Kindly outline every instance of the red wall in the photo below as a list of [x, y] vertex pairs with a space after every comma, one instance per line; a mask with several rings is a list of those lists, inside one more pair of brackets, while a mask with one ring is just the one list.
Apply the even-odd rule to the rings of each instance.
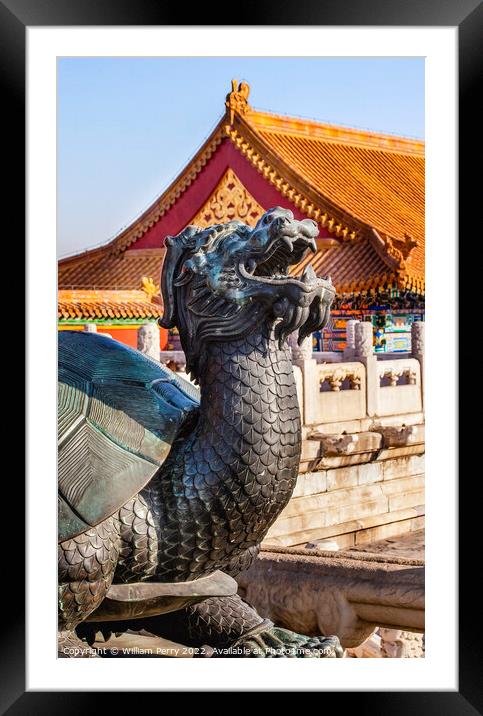
[[97, 332], [100, 334], [106, 333], [110, 335], [113, 339], [130, 346], [137, 349], [137, 328], [133, 327], [133, 329], [117, 329], [113, 327], [109, 327], [103, 328], [98, 325]]
[[[97, 333], [108, 333], [112, 338], [132, 347], [137, 348], [137, 332], [138, 326], [136, 326], [131, 329], [125, 328], [117, 329], [114, 327], [103, 327], [97, 326]], [[164, 350], [166, 347], [168, 336], [168, 330], [160, 327], [160, 350]]]
[[[291, 209], [297, 219], [302, 219], [307, 217], [295, 207], [258, 173], [251, 165], [233, 146], [229, 140], [225, 139], [221, 144], [194, 181], [179, 198], [174, 205], [158, 222], [133, 244], [131, 250], [150, 248], [156, 248], [162, 246], [167, 235], [176, 235], [187, 225], [209, 198], [227, 169], [231, 168], [254, 198], [263, 207], [267, 209], [276, 206], [281, 206]], [[319, 227], [321, 237], [330, 237], [331, 235], [324, 227]]]
[[[108, 333], [113, 339], [137, 349], [137, 330], [140, 326], [135, 326], [128, 328], [117, 328], [114, 326], [103, 326], [97, 325], [97, 331], [99, 334]], [[160, 327], [160, 349], [165, 350], [168, 340], [168, 330]], [[59, 325], [59, 330], [82, 330], [83, 326], [62, 325]]]

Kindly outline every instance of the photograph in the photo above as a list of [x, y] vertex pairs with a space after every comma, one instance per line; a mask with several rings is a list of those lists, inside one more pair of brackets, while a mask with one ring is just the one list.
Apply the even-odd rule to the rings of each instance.
[[260, 658], [425, 659], [425, 57], [57, 57], [58, 462], [58, 656], [62, 658]]
[[[15, 535], [14, 571], [1, 570], [9, 597], [0, 670], [0, 714], [79, 714], [99, 710], [99, 700], [134, 692], [137, 708], [146, 693], [179, 692], [181, 700], [193, 693], [241, 693], [256, 692], [315, 692], [351, 700], [359, 714], [474, 716], [483, 711], [478, 630], [475, 626], [475, 569], [462, 567], [461, 554], [474, 554], [477, 537], [468, 542], [467, 531], [479, 525], [473, 480], [460, 480], [458, 365], [475, 365], [472, 353], [475, 309], [464, 309], [473, 322], [470, 332], [459, 330], [459, 285], [469, 287], [457, 273], [478, 263], [459, 259], [459, 239], [478, 205], [478, 182], [459, 168], [477, 147], [476, 80], [481, 73], [478, 0], [462, 0], [458, 8], [428, 0], [400, 4], [353, 0], [253, 10], [247, 24], [180, 22], [176, 10], [147, 0], [132, 3], [0, 0], [0, 65], [8, 81], [4, 95], [5, 142], [17, 151], [4, 191], [9, 243], [19, 247], [25, 230], [25, 482], [6, 471], [8, 535]], [[468, 492], [473, 513], [463, 503]]]

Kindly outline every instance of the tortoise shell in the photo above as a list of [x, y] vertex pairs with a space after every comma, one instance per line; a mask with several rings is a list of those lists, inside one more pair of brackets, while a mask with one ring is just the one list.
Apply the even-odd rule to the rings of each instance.
[[199, 391], [187, 381], [139, 352], [103, 335], [77, 331], [63, 331], [59, 333], [58, 414], [59, 441], [58, 454], [59, 517], [58, 526], [59, 542], [71, 538], [108, 518], [148, 483], [167, 457], [173, 442], [184, 426], [188, 429], [199, 408]]

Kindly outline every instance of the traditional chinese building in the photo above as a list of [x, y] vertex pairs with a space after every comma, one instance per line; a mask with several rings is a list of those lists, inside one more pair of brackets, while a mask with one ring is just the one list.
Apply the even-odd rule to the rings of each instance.
[[[411, 322], [424, 316], [424, 142], [258, 111], [249, 106], [249, 84], [232, 82], [232, 90], [226, 98], [224, 115], [201, 148], [177, 178], [144, 213], [107, 245], [59, 261], [59, 329], [76, 329], [91, 321], [123, 342], [135, 345], [135, 332], [139, 324], [157, 319], [163, 312], [158, 288], [166, 235], [177, 235], [188, 223], [203, 226], [235, 219], [254, 225], [266, 209], [277, 205], [290, 208], [298, 219], [310, 217], [319, 223], [318, 251], [292, 270], [300, 274], [308, 260], [319, 275], [330, 275], [339, 295], [331, 321], [320, 347], [326, 350], [341, 350], [345, 344], [345, 322], [347, 318], [372, 319], [379, 349], [405, 350]], [[164, 333], [161, 339], [162, 348], [168, 345], [169, 337]]]

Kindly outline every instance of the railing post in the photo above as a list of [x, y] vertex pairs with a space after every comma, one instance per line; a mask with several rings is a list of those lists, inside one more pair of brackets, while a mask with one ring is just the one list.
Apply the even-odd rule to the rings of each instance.
[[377, 358], [374, 353], [373, 346], [373, 328], [371, 322], [363, 321], [365, 322], [357, 322], [354, 328], [355, 340], [354, 360], [364, 364], [366, 371], [366, 397], [367, 415], [370, 417], [377, 415], [379, 390], [380, 384], [378, 370]]
[[420, 364], [421, 382], [421, 398], [424, 409], [424, 365], [425, 343], [424, 337], [425, 325], [425, 321], [412, 322], [411, 331], [411, 353], [412, 357], [418, 360]]
[[312, 334], [305, 338], [300, 346], [298, 345], [296, 332], [290, 334], [289, 343], [291, 348], [292, 356], [292, 363], [302, 368], [302, 363], [306, 360], [311, 360], [313, 357], [313, 347]]
[[155, 323], [151, 322], [143, 325], [137, 330], [137, 344], [138, 350], [153, 359], [159, 362], [160, 360], [160, 335], [158, 326]]
[[307, 424], [310, 416], [314, 414], [314, 401], [318, 399], [319, 394], [316, 388], [317, 384], [317, 363], [313, 356], [313, 347], [312, 334], [305, 338], [300, 347], [298, 346], [296, 333], [292, 333], [288, 339], [292, 354], [292, 364], [301, 369], [302, 389], [301, 401], [299, 397], [302, 423]]
[[343, 351], [343, 356], [345, 360], [350, 360], [354, 358], [355, 352], [355, 325], [360, 322], [357, 320], [351, 319], [346, 322], [346, 346]]

